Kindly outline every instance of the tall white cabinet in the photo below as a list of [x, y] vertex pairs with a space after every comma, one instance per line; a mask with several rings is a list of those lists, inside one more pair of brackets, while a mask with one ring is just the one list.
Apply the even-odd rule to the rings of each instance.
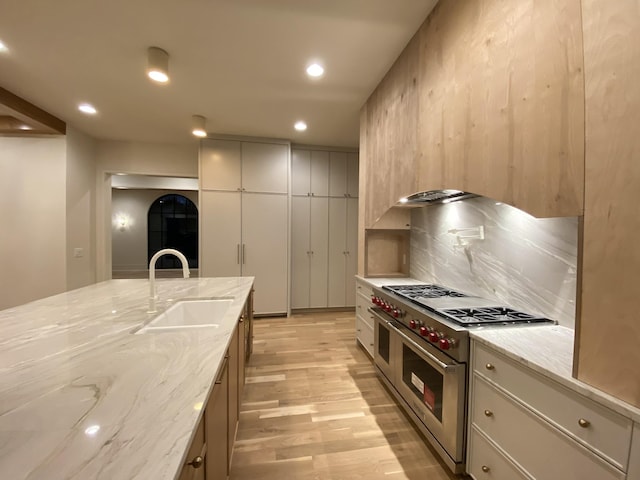
[[353, 306], [355, 295], [355, 277], [357, 266], [358, 157], [357, 153], [335, 152], [294, 148], [292, 154], [292, 267], [291, 304], [292, 309]]
[[256, 314], [280, 314], [288, 312], [288, 214], [289, 144], [217, 139], [204, 139], [200, 148], [200, 275], [205, 276], [255, 276], [254, 310]]

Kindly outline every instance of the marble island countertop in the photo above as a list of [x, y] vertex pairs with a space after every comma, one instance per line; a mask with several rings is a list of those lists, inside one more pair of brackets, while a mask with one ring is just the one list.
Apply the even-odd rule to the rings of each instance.
[[157, 315], [148, 313], [149, 280], [111, 280], [26, 304], [0, 313], [0, 477], [15, 480], [103, 479], [107, 480], [176, 479], [232, 335], [253, 284], [253, 277], [156, 280], [158, 314], [179, 299], [230, 297], [234, 300], [217, 327], [196, 328], [132, 334]]

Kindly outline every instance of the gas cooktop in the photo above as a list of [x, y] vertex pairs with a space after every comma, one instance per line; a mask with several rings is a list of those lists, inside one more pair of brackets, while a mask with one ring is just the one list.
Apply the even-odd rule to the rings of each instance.
[[536, 323], [554, 323], [553, 321], [542, 316], [519, 311], [505, 306], [496, 306], [495, 302], [476, 296], [470, 295], [435, 284], [415, 284], [413, 285], [383, 286], [382, 288], [417, 305], [439, 314], [451, 321], [462, 326], [498, 325]]

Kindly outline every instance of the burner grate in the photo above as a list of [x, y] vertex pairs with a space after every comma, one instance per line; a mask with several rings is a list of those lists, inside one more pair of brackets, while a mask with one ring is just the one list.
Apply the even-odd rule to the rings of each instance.
[[388, 290], [396, 294], [412, 300], [423, 298], [457, 297], [467, 297], [468, 295], [434, 284], [418, 284], [416, 285], [384, 286], [383, 288]]
[[464, 325], [498, 324], [503, 323], [507, 324], [520, 323], [537, 323], [552, 322], [549, 319], [519, 311], [506, 307], [481, 307], [477, 308], [442, 309], [438, 311], [457, 323]]

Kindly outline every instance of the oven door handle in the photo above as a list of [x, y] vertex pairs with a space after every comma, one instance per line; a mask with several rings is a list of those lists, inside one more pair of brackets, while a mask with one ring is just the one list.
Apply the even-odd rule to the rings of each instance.
[[400, 328], [393, 323], [386, 320], [384, 321], [397, 332], [405, 341], [409, 343], [420, 352], [424, 355], [432, 362], [443, 371], [447, 371], [456, 369], [460, 366], [457, 364], [448, 364], [443, 362], [426, 350], [416, 342], [400, 330]]

